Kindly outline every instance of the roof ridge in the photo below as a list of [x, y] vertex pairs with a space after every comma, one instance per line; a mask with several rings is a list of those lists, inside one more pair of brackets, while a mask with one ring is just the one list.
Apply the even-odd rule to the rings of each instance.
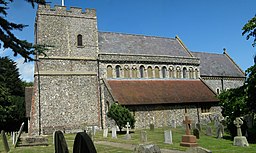
[[169, 37], [157, 36], [147, 35], [139, 34], [125, 33], [121, 32], [117, 32], [103, 31], [98, 31], [98, 33], [110, 33], [124, 35], [138, 36], [149, 37], [159, 38], [166, 39], [170, 39], [175, 40], [177, 39]]
[[179, 35], [176, 35], [175, 38], [180, 44], [184, 49], [186, 52], [187, 50], [187, 52], [191, 57], [195, 57], [193, 55], [185, 45], [182, 40], [177, 36]]

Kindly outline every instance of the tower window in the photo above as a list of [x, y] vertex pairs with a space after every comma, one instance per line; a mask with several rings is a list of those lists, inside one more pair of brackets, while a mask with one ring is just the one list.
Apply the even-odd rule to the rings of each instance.
[[77, 46], [83, 46], [82, 37], [82, 35], [80, 34], [78, 35], [77, 36]]

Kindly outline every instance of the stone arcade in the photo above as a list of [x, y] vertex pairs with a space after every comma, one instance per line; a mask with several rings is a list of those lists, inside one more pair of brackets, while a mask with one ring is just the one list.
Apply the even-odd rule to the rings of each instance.
[[31, 100], [27, 100], [27, 113], [29, 117], [29, 133], [34, 134], [42, 133], [44, 134], [51, 133], [55, 130], [62, 130], [69, 131], [82, 129], [86, 126], [97, 126], [104, 128], [112, 126], [113, 122], [107, 118], [106, 114], [111, 104], [116, 102], [129, 108], [137, 120], [135, 128], [147, 128], [154, 117], [154, 127], [171, 126], [174, 120], [178, 127], [181, 125], [184, 117], [184, 109], [188, 107], [188, 114], [195, 123], [200, 121], [201, 117], [204, 117], [212, 113], [220, 113], [220, 109], [216, 95], [223, 90], [240, 86], [243, 84], [245, 78], [243, 72], [228, 55], [226, 51], [222, 54], [216, 54], [201, 52], [192, 52], [185, 46], [179, 37], [171, 38], [164, 38], [160, 37], [108, 32], [99, 32], [97, 28], [97, 23], [96, 11], [92, 9], [88, 9], [84, 12], [79, 8], [71, 8], [66, 11], [66, 7], [56, 6], [52, 8], [48, 5], [45, 6], [39, 5], [36, 18], [35, 29], [35, 43], [51, 45], [47, 53], [47, 57], [38, 56], [39, 61], [38, 66], [35, 66], [35, 80], [33, 89], [27, 90], [33, 92]]

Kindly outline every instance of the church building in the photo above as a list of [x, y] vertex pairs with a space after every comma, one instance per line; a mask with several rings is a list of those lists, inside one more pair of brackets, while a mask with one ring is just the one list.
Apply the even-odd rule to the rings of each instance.
[[76, 130], [83, 129], [87, 126], [96, 126], [104, 128], [113, 126], [113, 122], [106, 115], [112, 103], [117, 103], [129, 109], [136, 119], [135, 128], [148, 128], [151, 122], [157, 127], [171, 126], [174, 122], [178, 126], [182, 124], [186, 108], [190, 118], [195, 122], [200, 122], [203, 118], [208, 117], [213, 114], [220, 114], [221, 110], [217, 96], [221, 91], [242, 86], [245, 79], [245, 74], [232, 59], [224, 49], [223, 54], [190, 51], [184, 44], [178, 36], [174, 38], [167, 38], [134, 34], [129, 34], [109, 32], [100, 32], [97, 28], [97, 20], [96, 11], [92, 9], [88, 9], [84, 12], [79, 8], [72, 7], [68, 10], [63, 6], [56, 6], [52, 8], [48, 5], [39, 5], [36, 18], [35, 27], [35, 44], [46, 44], [52, 46], [46, 51], [47, 56], [37, 56], [38, 62], [35, 62], [34, 84], [29, 113], [29, 133], [34, 134], [40, 133], [45, 134], [51, 133], [55, 130], [63, 130], [71, 132]]

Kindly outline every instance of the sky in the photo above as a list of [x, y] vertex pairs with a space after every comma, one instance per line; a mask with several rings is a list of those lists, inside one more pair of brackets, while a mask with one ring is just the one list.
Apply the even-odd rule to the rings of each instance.
[[[252, 40], [246, 40], [246, 36], [242, 36], [242, 28], [244, 24], [256, 14], [256, 0], [168, 0], [63, 0], [68, 10], [71, 7], [81, 7], [85, 12], [85, 8], [92, 8], [96, 9], [97, 18], [99, 31], [124, 33], [173, 38], [178, 35], [189, 50], [193, 51], [202, 52], [217, 53], [222, 54], [225, 47], [230, 56], [239, 66], [244, 71], [249, 67], [253, 65], [253, 57], [256, 52], [256, 47], [252, 47]], [[28, 25], [23, 31], [13, 31], [21, 39], [25, 39], [30, 42], [34, 42], [34, 25], [37, 6], [33, 9], [30, 4], [22, 0], [16, 0], [8, 6], [9, 8], [7, 18], [11, 21], [17, 23], [22, 23]], [[8, 49], [4, 50], [0, 48], [0, 57], [8, 56], [16, 62], [23, 81], [33, 81], [34, 62], [25, 63], [21, 56], [13, 57], [13, 52]], [[61, 5], [61, 0], [47, 0], [53, 8], [56, 5]]]

